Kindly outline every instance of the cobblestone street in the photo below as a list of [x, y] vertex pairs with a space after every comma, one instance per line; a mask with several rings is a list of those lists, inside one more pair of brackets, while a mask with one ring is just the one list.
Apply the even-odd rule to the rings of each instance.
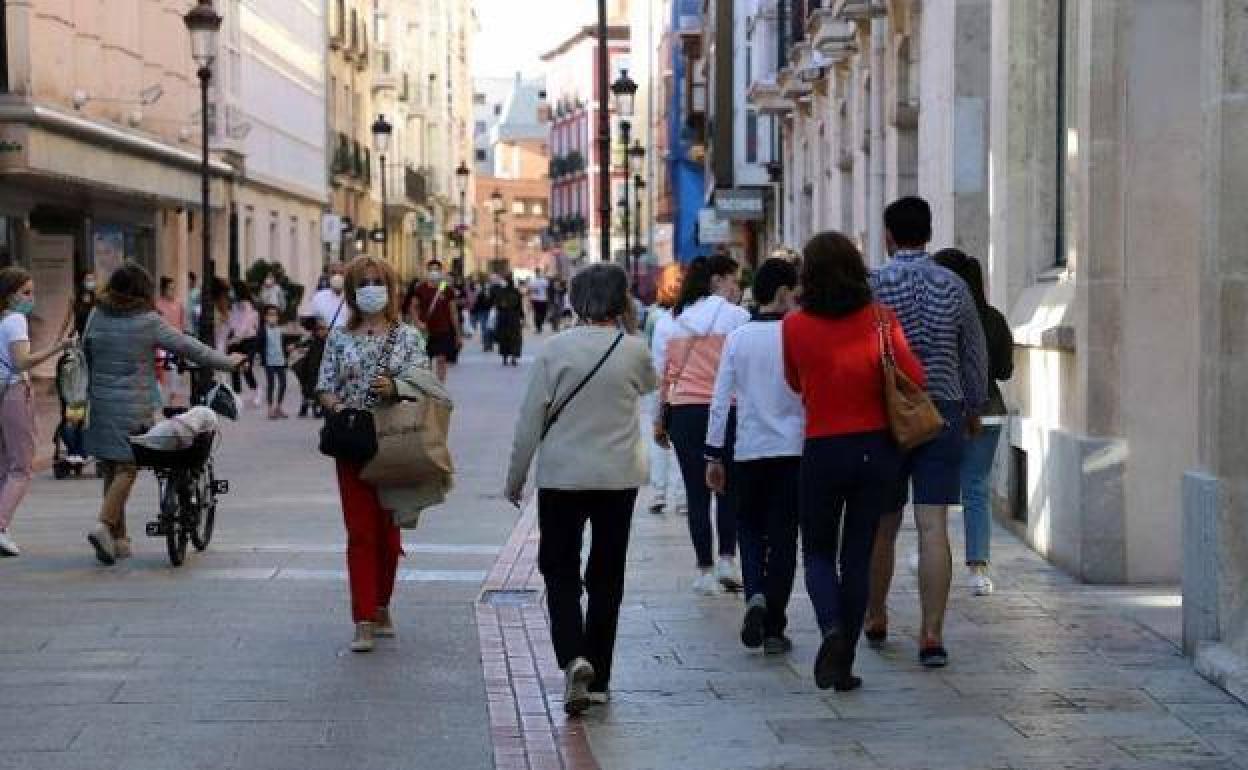
[[[231, 768], [243, 770], [379, 768], [439, 769], [600, 767], [604, 770], [806, 768], [1248, 768], [1248, 709], [1196, 675], [1178, 650], [1179, 599], [1175, 587], [1105, 588], [1076, 584], [998, 528], [994, 538], [998, 593], [973, 599], [958, 577], [947, 631], [952, 664], [940, 673], [922, 670], [915, 659], [916, 593], [906, 556], [914, 547], [913, 530], [903, 532], [892, 612], [893, 638], [884, 652], [859, 651], [864, 690], [843, 696], [814, 689], [810, 671], [817, 643], [812, 614], [801, 585], [792, 602], [793, 654], [785, 660], [748, 652], [738, 643], [739, 598], [696, 599], [689, 591], [692, 555], [683, 517], [636, 514], [612, 702], [578, 723], [566, 723], [538, 593], [481, 596], [486, 591], [539, 591], [532, 515], [520, 517], [497, 497], [517, 401], [528, 370], [499, 368], [496, 360], [471, 353], [454, 373], [458, 486], [452, 501], [407, 535], [396, 607], [401, 640], [366, 657], [345, 652], [350, 632], [336, 495], [327, 464], [314, 452], [312, 422], [265, 422], [250, 410], [241, 424], [228, 426], [219, 464], [233, 486], [219, 516], [217, 541], [178, 571], [167, 566], [161, 541], [139, 538], [134, 560], [114, 570], [95, 566], [83, 536], [97, 505], [97, 483], [40, 478], [13, 531], [28, 553], [0, 562], [0, 768], [20, 770]], [[143, 478], [129, 521], [137, 531], [153, 506], [151, 478]], [[961, 551], [960, 522], [955, 522], [955, 560]]]

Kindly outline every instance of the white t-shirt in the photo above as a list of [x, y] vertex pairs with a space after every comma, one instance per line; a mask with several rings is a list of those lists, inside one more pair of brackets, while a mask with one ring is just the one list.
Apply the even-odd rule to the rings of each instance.
[[29, 342], [28, 320], [26, 316], [17, 312], [8, 312], [0, 322], [0, 381], [6, 384], [14, 384], [25, 380], [25, 373], [18, 371], [12, 359], [11, 345], [15, 342], [24, 341]]
[[312, 314], [334, 328], [346, 327], [350, 319], [351, 310], [345, 303], [345, 295], [335, 293], [330, 289], [322, 289], [314, 294], [311, 303]]
[[548, 302], [549, 281], [542, 277], [534, 277], [528, 284], [529, 295], [531, 300], [537, 302]]

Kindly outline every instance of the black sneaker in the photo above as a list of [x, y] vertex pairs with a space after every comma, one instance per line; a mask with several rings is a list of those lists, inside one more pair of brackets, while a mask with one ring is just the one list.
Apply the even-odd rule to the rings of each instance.
[[746, 611], [741, 631], [741, 640], [745, 647], [752, 649], [758, 649], [764, 642], [764, 625], [766, 621], [767, 613], [765, 602], [757, 600], [761, 597], [753, 597], [750, 602]]
[[769, 636], [763, 639], [763, 650], [766, 655], [779, 655], [786, 654], [792, 651], [793, 647], [793, 642], [786, 636], [780, 635], [778, 636]]
[[825, 634], [817, 655], [814, 668], [814, 675], [816, 686], [820, 689], [827, 689], [833, 686], [840, 676], [843, 669], [844, 647], [844, 641], [840, 633], [836, 631], [832, 631]]
[[921, 648], [919, 655], [919, 661], [924, 667], [931, 668], [936, 668], [945, 667], [948, 663], [948, 654], [944, 647], [940, 645], [931, 645]]

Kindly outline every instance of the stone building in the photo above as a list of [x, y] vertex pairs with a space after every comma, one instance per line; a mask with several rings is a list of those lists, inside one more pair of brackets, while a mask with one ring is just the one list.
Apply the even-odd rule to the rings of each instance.
[[375, 202], [372, 196], [374, 168], [371, 126], [375, 118], [372, 107], [372, 75], [369, 64], [372, 26], [369, 22], [372, 7], [363, 0], [330, 0], [328, 19], [328, 80], [326, 111], [330, 148], [327, 157], [330, 186], [330, 213], [341, 237], [329, 243], [329, 259], [346, 261], [360, 253], [381, 253], [372, 244], [372, 231], [381, 224], [380, 202]]
[[875, 264], [884, 259], [880, 211], [887, 200], [915, 192], [930, 200], [936, 216], [933, 248], [956, 246], [983, 260], [989, 276], [991, 302], [1006, 312], [1016, 336], [1016, 372], [1008, 393], [1013, 410], [995, 476], [998, 517], [1046, 556], [1089, 583], [1166, 583], [1183, 578], [1187, 644], [1202, 671], [1244, 694], [1248, 631], [1244, 462], [1243, 351], [1243, 218], [1232, 211], [1248, 182], [1243, 101], [1248, 10], [1223, 0], [927, 0], [750, 0], [732, 9], [744, 15], [750, 106], [779, 120], [775, 182], [767, 219], [774, 241], [796, 247], [820, 229], [840, 229], [856, 239]]

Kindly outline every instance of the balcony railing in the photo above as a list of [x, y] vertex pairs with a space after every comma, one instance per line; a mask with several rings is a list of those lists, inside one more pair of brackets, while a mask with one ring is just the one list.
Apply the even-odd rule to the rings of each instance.
[[585, 159], [581, 152], [574, 150], [563, 156], [556, 156], [550, 160], [550, 178], [557, 179], [582, 172], [586, 167]]

